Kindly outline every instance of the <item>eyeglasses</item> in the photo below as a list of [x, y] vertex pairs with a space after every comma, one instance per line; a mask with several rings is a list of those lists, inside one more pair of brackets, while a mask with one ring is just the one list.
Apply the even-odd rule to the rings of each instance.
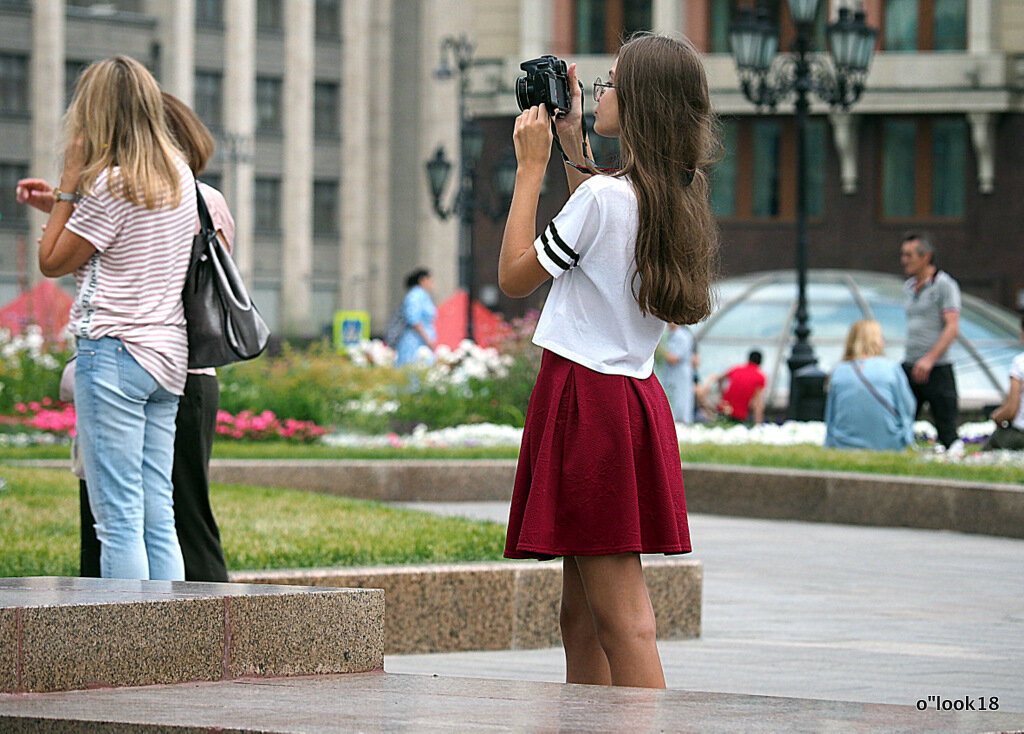
[[601, 78], [597, 77], [593, 86], [593, 94], [595, 102], [599, 101], [607, 89], [614, 89], [613, 83], [609, 82], [602, 82]]

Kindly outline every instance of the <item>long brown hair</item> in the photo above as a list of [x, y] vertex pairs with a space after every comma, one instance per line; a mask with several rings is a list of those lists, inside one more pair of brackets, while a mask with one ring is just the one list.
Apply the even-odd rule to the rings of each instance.
[[190, 107], [178, 98], [165, 91], [161, 93], [164, 107], [164, 111], [169, 131], [184, 154], [187, 162], [194, 176], [198, 176], [205, 168], [214, 151], [214, 140], [209, 130]]
[[639, 222], [632, 289], [642, 312], [672, 323], [693, 324], [709, 316], [715, 300], [711, 285], [717, 276], [719, 257], [719, 233], [709, 200], [708, 166], [719, 156], [721, 145], [716, 131], [717, 123], [711, 108], [706, 74], [698, 54], [690, 43], [659, 35], [643, 34], [632, 37], [619, 51], [615, 82], [619, 114], [622, 167], [620, 175], [629, 175], [638, 199]]
[[154, 78], [138, 61], [122, 54], [92, 64], [83, 71], [78, 81], [74, 97], [65, 116], [65, 142], [81, 140], [84, 161], [79, 186], [81, 193], [88, 194], [101, 171], [117, 169], [117, 175], [107, 181], [111, 195], [150, 209], [179, 205], [182, 191], [175, 160], [183, 157], [167, 128], [160, 90]]

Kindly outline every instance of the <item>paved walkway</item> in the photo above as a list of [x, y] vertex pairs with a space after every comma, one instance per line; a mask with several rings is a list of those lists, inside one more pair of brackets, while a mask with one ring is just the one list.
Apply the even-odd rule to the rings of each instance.
[[[705, 565], [703, 631], [699, 640], [661, 642], [660, 647], [669, 687], [684, 690], [909, 705], [936, 696], [953, 701], [998, 698], [1000, 711], [1024, 712], [1024, 541], [947, 532], [800, 523], [695, 515], [690, 517], [695, 554]], [[564, 664], [561, 649], [385, 656], [387, 672], [544, 681], [564, 680]], [[406, 505], [440, 513], [506, 521], [507, 503], [413, 503]]]

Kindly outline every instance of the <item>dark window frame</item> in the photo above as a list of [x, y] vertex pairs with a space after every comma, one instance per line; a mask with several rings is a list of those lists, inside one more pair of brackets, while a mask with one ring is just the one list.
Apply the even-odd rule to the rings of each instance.
[[[280, 234], [282, 230], [281, 221], [282, 208], [281, 195], [281, 179], [277, 177], [255, 177], [253, 191], [254, 207], [254, 231], [259, 234], [270, 235]], [[273, 191], [273, 196], [269, 196], [267, 191], [261, 191], [266, 187], [271, 187]]]
[[6, 71], [9, 63], [12, 70], [20, 66], [20, 76], [0, 76], [0, 117], [24, 118], [31, 115], [30, 70], [30, 54], [12, 53], [5, 52], [0, 54], [0, 67]]
[[[798, 173], [796, 163], [797, 141], [796, 118], [792, 115], [769, 116], [744, 115], [723, 118], [722, 125], [735, 125], [736, 150], [724, 152], [734, 161], [735, 185], [732, 192], [734, 208], [732, 213], [716, 213], [716, 217], [723, 222], [750, 224], [788, 224], [796, 222]], [[778, 150], [774, 175], [778, 187], [774, 193], [777, 204], [777, 213], [768, 215], [755, 215], [754, 210], [756, 191], [760, 173], [754, 169], [755, 126], [777, 124], [779, 128]], [[808, 163], [808, 186], [814, 185], [813, 157], [819, 154], [824, 169], [828, 154], [829, 125], [825, 117], [816, 115], [808, 119], [808, 156], [812, 158]], [[819, 223], [826, 219], [829, 202], [822, 191], [819, 211], [810, 210], [815, 198], [808, 196], [808, 222]], [[815, 144], [815, 126], [820, 126], [820, 150], [816, 152], [809, 149]], [[711, 170], [711, 185], [714, 190], [714, 169]]]
[[[262, 135], [280, 135], [283, 130], [283, 81], [282, 77], [264, 76], [256, 76], [255, 95], [256, 133]], [[272, 105], [275, 113], [270, 117], [263, 115], [264, 106], [268, 101], [262, 97], [269, 88], [274, 88], [276, 92]]]
[[[966, 193], [969, 189], [971, 178], [971, 147], [969, 126], [960, 115], [915, 115], [911, 116], [890, 116], [882, 119], [879, 126], [877, 200], [876, 205], [878, 222], [886, 224], [937, 223], [963, 223], [968, 218], [969, 203], [966, 199]], [[885, 123], [890, 120], [914, 122], [915, 128], [914, 158], [912, 168], [914, 175], [914, 212], [909, 216], [887, 216], [886, 211], [886, 183], [884, 178], [886, 149], [885, 136]], [[963, 184], [965, 195], [960, 214], [938, 215], [934, 213], [935, 162], [934, 157], [934, 122], [961, 120], [963, 124], [964, 149], [963, 166]]]
[[22, 230], [29, 224], [28, 206], [17, 202], [13, 194], [18, 180], [29, 177], [29, 164], [3, 160], [0, 164], [0, 191], [6, 192], [0, 199], [0, 228]]
[[[574, 53], [613, 55], [617, 52], [623, 40], [632, 32], [638, 30], [649, 30], [653, 24], [653, 0], [642, 0], [643, 7], [637, 9], [638, 0], [576, 0], [572, 5], [571, 42]], [[580, 2], [586, 2], [593, 5], [595, 19], [600, 23], [602, 42], [599, 49], [590, 48], [589, 42], [585, 45], [581, 43], [579, 24], [580, 20]], [[648, 16], [645, 24], [636, 23], [636, 28], [626, 26], [628, 15], [637, 12]]]
[[[341, 85], [337, 81], [329, 80], [315, 80], [314, 85], [314, 138], [335, 140], [340, 138], [340, 113]], [[328, 103], [322, 95], [329, 91], [333, 98]]]
[[886, 48], [887, 31], [887, 19], [884, 7], [881, 15], [877, 46], [879, 50], [895, 53], [944, 52], [963, 52], [967, 50], [968, 42], [968, 35], [967, 31], [969, 11], [969, 0], [964, 0], [964, 27], [963, 46], [945, 49], [935, 50], [936, 4], [942, 0], [916, 0], [916, 14], [917, 24], [915, 41], [912, 48], [891, 50]]

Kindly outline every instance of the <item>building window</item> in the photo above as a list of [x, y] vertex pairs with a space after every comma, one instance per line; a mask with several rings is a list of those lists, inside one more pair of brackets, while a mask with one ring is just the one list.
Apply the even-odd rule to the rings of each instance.
[[340, 0], [316, 0], [315, 9], [315, 20], [316, 36], [335, 40], [341, 36]]
[[281, 129], [281, 108], [282, 82], [279, 78], [257, 77], [256, 84], [256, 110], [257, 118], [256, 123], [257, 131], [279, 133]]
[[332, 180], [328, 181], [314, 181], [313, 188], [313, 232], [318, 235], [336, 235], [338, 231], [338, 209], [339, 187], [337, 181]]
[[[723, 218], [792, 220], [796, 217], [798, 176], [796, 161], [797, 138], [794, 118], [741, 118], [723, 120], [721, 130], [724, 155], [711, 171], [711, 199], [715, 214]], [[809, 217], [822, 217], [825, 209], [823, 188], [827, 133], [827, 122], [821, 117], [812, 117], [808, 122], [805, 153], [807, 168], [806, 210]]]
[[282, 14], [282, 0], [257, 0], [256, 6], [257, 14], [257, 27], [258, 31], [264, 31], [277, 32], [281, 31], [283, 27]]
[[650, 30], [652, 23], [652, 0], [576, 0], [574, 8], [575, 16], [575, 52], [581, 54], [616, 54], [623, 38], [627, 38], [634, 32], [640, 30]]
[[65, 61], [65, 108], [69, 106], [74, 96], [76, 89], [79, 76], [89, 64], [84, 61]]
[[199, 118], [211, 129], [219, 129], [222, 125], [222, 74], [211, 72], [197, 72], [195, 79], [194, 98], [194, 110]]
[[16, 198], [13, 194], [19, 180], [28, 177], [28, 167], [24, 164], [0, 164], [0, 192], [4, 192], [0, 199], [0, 227], [23, 227], [27, 222], [27, 205], [17, 203]]
[[314, 86], [314, 125], [315, 135], [319, 137], [336, 137], [339, 132], [339, 109], [338, 105], [339, 93], [339, 87], [338, 83], [316, 82]]
[[279, 233], [281, 228], [280, 221], [280, 180], [275, 178], [256, 178], [254, 182], [254, 226], [256, 231], [264, 233]]
[[197, 26], [218, 27], [223, 26], [224, 4], [223, 0], [195, 0], [195, 18]]
[[922, 51], [961, 51], [967, 48], [967, 0], [886, 0], [884, 17], [884, 47], [886, 51], [895, 52]]
[[0, 54], [0, 114], [15, 115], [29, 114], [29, 85], [28, 80], [29, 62], [28, 55]]
[[965, 196], [967, 172], [967, 124], [962, 118], [933, 117], [924, 119], [914, 118], [895, 118], [884, 120], [882, 134], [882, 216], [887, 219], [961, 218], [965, 212]]
[[736, 215], [737, 167], [738, 122], [734, 120], [724, 120], [721, 126], [720, 135], [723, 148], [722, 158], [716, 163], [711, 173], [711, 200], [714, 213], [720, 217], [731, 217]]

